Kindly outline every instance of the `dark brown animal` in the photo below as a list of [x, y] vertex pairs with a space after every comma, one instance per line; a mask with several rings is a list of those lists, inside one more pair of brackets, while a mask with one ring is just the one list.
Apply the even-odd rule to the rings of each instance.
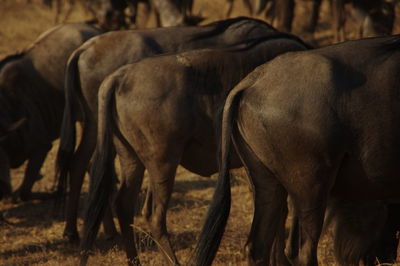
[[[275, 30], [268, 24], [259, 20], [242, 17], [238, 18], [220, 21], [200, 27], [173, 27], [139, 31], [126, 31], [112, 32], [93, 38], [74, 51], [69, 60], [66, 71], [66, 101], [62, 125], [60, 145], [57, 158], [59, 185], [59, 191], [64, 191], [68, 182], [70, 187], [66, 208], [66, 223], [64, 234], [73, 242], [77, 241], [79, 237], [76, 224], [79, 199], [83, 179], [96, 144], [97, 120], [97, 95], [99, 86], [106, 76], [125, 64], [136, 62], [144, 58], [164, 53], [170, 53], [208, 47], [229, 46], [243, 41], [257, 38]], [[81, 141], [75, 153], [75, 123], [83, 116], [83, 129]], [[82, 110], [73, 108], [74, 101], [80, 102]]]
[[286, 203], [287, 194], [291, 195], [299, 220], [299, 253], [289, 260], [296, 265], [318, 265], [316, 251], [328, 198], [349, 199], [363, 201], [399, 198], [400, 122], [400, 83], [398, 71], [400, 66], [400, 35], [351, 41], [319, 49], [283, 55], [259, 67], [244, 79], [228, 96], [224, 109], [221, 144], [222, 156], [221, 170], [213, 200], [196, 249], [195, 265], [210, 265], [218, 248], [229, 213], [230, 199], [230, 188], [228, 156], [232, 137], [237, 151], [249, 174], [254, 187], [255, 213], [248, 243], [249, 264], [269, 264], [270, 250], [281, 219], [277, 219]]
[[31, 194], [31, 189], [35, 181], [40, 178], [39, 171], [46, 156], [52, 145], [52, 141], [59, 137], [64, 101], [64, 70], [67, 59], [71, 52], [86, 40], [103, 32], [90, 25], [81, 23], [60, 25], [42, 34], [31, 46], [21, 53], [6, 57], [0, 63], [0, 96], [2, 120], [12, 123], [23, 118], [27, 121], [17, 129], [9, 133], [4, 141], [0, 145], [1, 176], [9, 176], [9, 170], [20, 166], [23, 162], [28, 161], [24, 178], [22, 184], [16, 193], [23, 200], [28, 200], [42, 194]]
[[[172, 192], [176, 169], [179, 164], [192, 172], [208, 177], [217, 170], [215, 132], [214, 125], [217, 121], [216, 114], [229, 90], [256, 66], [288, 51], [308, 49], [307, 45], [292, 35], [277, 32], [273, 32], [255, 41], [227, 50], [197, 50], [179, 54], [147, 58], [135, 64], [124, 66], [111, 75], [102, 83], [99, 93], [99, 126], [95, 159], [93, 163], [91, 184], [86, 218], [84, 226], [84, 239], [82, 246], [84, 253], [90, 248], [98, 230], [99, 222], [109, 200], [115, 178], [113, 173], [114, 162], [112, 152], [115, 148], [121, 162], [122, 182], [116, 198], [116, 207], [129, 264], [139, 263], [135, 246], [132, 226], [135, 204], [142, 182], [144, 170], [147, 169], [150, 177], [150, 190], [144, 209], [144, 216], [152, 232], [152, 235], [169, 263], [174, 264], [178, 263], [168, 237], [166, 222], [167, 207]], [[82, 262], [86, 261], [87, 257], [83, 257]], [[237, 168], [240, 163], [232, 166]]]

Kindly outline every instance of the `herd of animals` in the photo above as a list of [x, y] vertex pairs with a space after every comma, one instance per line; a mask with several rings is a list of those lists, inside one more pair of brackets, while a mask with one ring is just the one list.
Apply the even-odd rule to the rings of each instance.
[[[199, 26], [191, 25], [195, 20], [189, 18], [192, 1], [149, 1], [159, 10], [161, 27], [150, 29], [119, 30], [135, 20], [126, 17], [125, 8], [136, 10], [138, 1], [103, 0], [98, 23], [63, 23], [44, 33], [24, 51], [3, 58], [0, 62], [0, 196], [27, 199], [66, 198], [66, 219], [64, 235], [71, 242], [81, 244], [81, 265], [86, 264], [101, 222], [110, 236], [117, 233], [112, 217], [113, 209], [117, 217], [129, 265], [140, 265], [134, 239], [133, 221], [145, 169], [149, 175], [149, 185], [142, 213], [167, 264], [179, 264], [167, 232], [166, 217], [178, 165], [202, 176], [219, 175], [212, 201], [191, 260], [184, 264], [211, 265], [219, 246], [229, 214], [230, 202], [230, 169], [244, 167], [248, 175], [254, 200], [254, 217], [246, 246], [248, 265], [317, 265], [317, 245], [324, 224], [335, 222], [334, 239], [336, 259], [342, 266], [396, 261], [400, 218], [399, 208], [400, 112], [400, 50], [400, 36], [392, 34], [396, 1], [385, 0], [357, 1], [331, 0], [334, 40], [343, 40], [344, 4], [350, 1], [359, 21], [360, 37], [379, 36], [344, 42], [321, 48], [314, 48], [290, 32], [296, 1], [278, 0], [243, 1], [251, 12], [273, 13], [275, 28], [262, 20], [246, 17], [230, 18]], [[53, 141], [58, 138], [60, 143], [57, 159], [58, 188], [54, 195], [30, 191], [36, 180], [40, 179], [40, 169]], [[81, 189], [86, 170], [91, 178], [82, 238], [76, 229]], [[9, 169], [18, 167], [28, 160], [22, 185], [12, 192]], [[308, 29], [315, 32], [321, 0], [314, 0]], [[285, 239], [285, 223], [289, 207], [293, 216], [288, 239]], [[76, 149], [76, 122], [82, 123], [82, 135]], [[114, 160], [118, 156], [121, 169], [119, 177], [115, 172]], [[234, 2], [230, 0], [227, 15]]]

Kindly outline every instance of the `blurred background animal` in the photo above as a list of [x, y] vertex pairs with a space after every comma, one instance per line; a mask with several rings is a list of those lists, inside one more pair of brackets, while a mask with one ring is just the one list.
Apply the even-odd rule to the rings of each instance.
[[71, 23], [59, 25], [42, 34], [36, 41], [23, 51], [3, 58], [0, 62], [0, 87], [1, 107], [4, 111], [2, 119], [10, 122], [25, 118], [26, 122], [18, 128], [7, 134], [7, 140], [0, 143], [2, 165], [9, 165], [2, 168], [1, 176], [9, 176], [10, 168], [20, 167], [24, 161], [28, 161], [25, 172], [25, 176], [21, 185], [17, 190], [15, 197], [19, 197], [23, 200], [28, 200], [36, 197], [41, 198], [47, 196], [43, 194], [32, 194], [31, 190], [34, 183], [41, 178], [40, 170], [48, 152], [52, 146], [52, 141], [59, 136], [64, 103], [64, 71], [67, 60], [71, 52], [86, 40], [103, 32], [89, 24], [81, 23]]

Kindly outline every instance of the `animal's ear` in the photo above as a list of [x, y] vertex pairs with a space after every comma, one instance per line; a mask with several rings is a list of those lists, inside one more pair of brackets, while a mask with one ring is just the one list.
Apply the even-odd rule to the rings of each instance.
[[27, 119], [24, 117], [8, 126], [6, 130], [9, 132], [13, 131], [17, 129], [25, 123]]

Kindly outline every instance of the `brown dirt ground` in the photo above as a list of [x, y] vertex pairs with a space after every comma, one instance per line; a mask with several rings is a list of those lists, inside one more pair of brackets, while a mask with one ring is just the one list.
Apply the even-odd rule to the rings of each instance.
[[[0, 265], [76, 265], [78, 260], [78, 248], [70, 245], [62, 238], [63, 226], [62, 219], [54, 217], [52, 201], [34, 201], [22, 203], [12, 203], [0, 202], [0, 209], [8, 223], [0, 222]], [[168, 217], [168, 226], [178, 258], [184, 265], [192, 249], [213, 191], [215, 176], [210, 179], [197, 176], [180, 168], [177, 175], [175, 189], [170, 205]], [[43, 6], [36, 0], [4, 0], [0, 0], [0, 57], [16, 52], [28, 46], [42, 32], [54, 26], [55, 11]], [[241, 254], [246, 239], [252, 216], [252, 198], [242, 172], [237, 170], [233, 184], [233, 205], [229, 222], [222, 244], [216, 259], [214, 265], [247, 265]], [[120, 241], [108, 241], [101, 233], [96, 243], [94, 255], [89, 259], [89, 265], [125, 265], [125, 256], [120, 245]], [[147, 229], [139, 216], [135, 222], [135, 226], [139, 232], [138, 243], [140, 251], [140, 258], [144, 265], [163, 265], [164, 261], [147, 234], [143, 233]], [[225, 0], [196, 0], [195, 5], [195, 12], [207, 17], [204, 23], [224, 18]], [[57, 140], [52, 150], [48, 157], [42, 170], [44, 178], [35, 184], [34, 191], [51, 191], [53, 186], [54, 162], [55, 152], [58, 146]], [[325, 45], [330, 43], [332, 34], [330, 30], [330, 17], [325, 0], [321, 15], [321, 21], [315, 36], [319, 45]], [[334, 265], [330, 239], [328, 235], [320, 241], [319, 255], [321, 265]], [[307, 16], [306, 11], [307, 2], [300, 2], [297, 8], [294, 32], [298, 34], [302, 17]], [[76, 6], [68, 21], [81, 21], [90, 17], [80, 6]], [[25, 165], [12, 170], [13, 185], [15, 189], [21, 183]], [[231, 16], [248, 15], [242, 6], [241, 0], [237, 3]], [[348, 37], [355, 38], [354, 26], [350, 20], [347, 27], [348, 31]], [[395, 32], [400, 32], [400, 26], [396, 23]], [[149, 27], [154, 23], [154, 18], [150, 18]], [[145, 21], [140, 21], [140, 25], [145, 25]]]

